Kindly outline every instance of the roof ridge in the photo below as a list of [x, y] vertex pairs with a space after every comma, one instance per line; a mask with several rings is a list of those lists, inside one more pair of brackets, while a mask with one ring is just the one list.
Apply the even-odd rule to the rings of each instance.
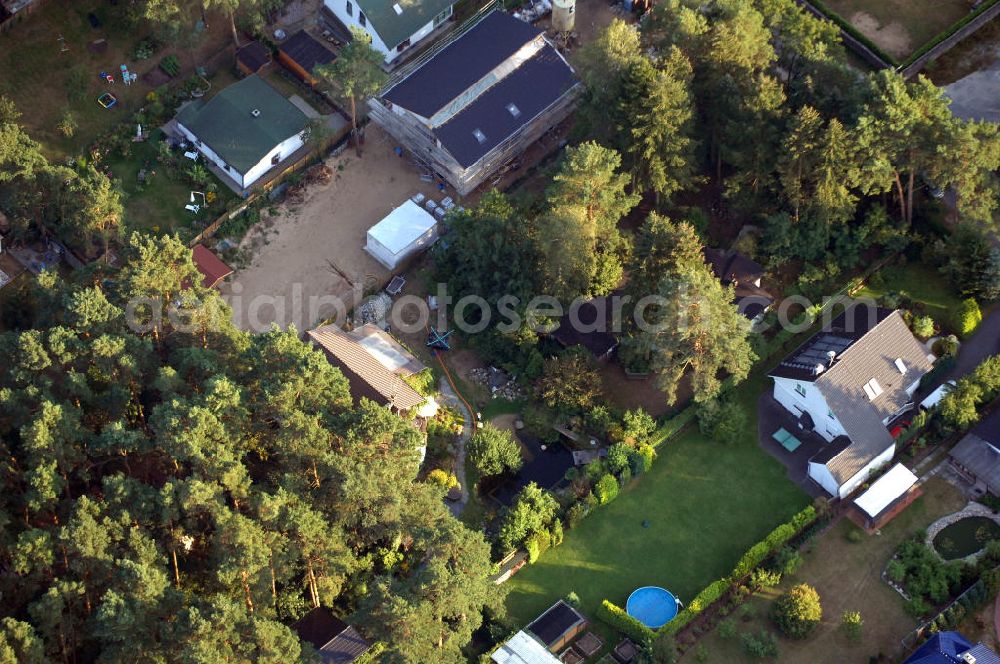
[[[878, 322], [861, 336], [856, 339], [836, 357], [834, 364], [817, 377], [814, 382], [818, 384], [826, 377], [837, 373], [838, 367], [846, 364], [845, 360], [853, 358], [851, 351], [858, 347], [861, 341], [870, 335], [874, 333], [888, 321], [894, 318], [894, 316], [901, 318], [898, 310], [894, 310], [891, 314]], [[840, 373], [848, 370], [843, 368]]]

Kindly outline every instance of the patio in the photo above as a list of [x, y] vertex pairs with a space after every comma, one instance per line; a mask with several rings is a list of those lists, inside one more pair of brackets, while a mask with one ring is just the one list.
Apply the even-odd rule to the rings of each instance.
[[[778, 460], [786, 467], [789, 478], [813, 498], [826, 495], [821, 487], [808, 477], [808, 461], [828, 443], [817, 434], [799, 428], [798, 421], [767, 392], [761, 396], [758, 402], [758, 434], [760, 446], [770, 455]], [[785, 436], [785, 443], [779, 442], [774, 435], [782, 430], [799, 441], [800, 445], [796, 446], [793, 440]]]

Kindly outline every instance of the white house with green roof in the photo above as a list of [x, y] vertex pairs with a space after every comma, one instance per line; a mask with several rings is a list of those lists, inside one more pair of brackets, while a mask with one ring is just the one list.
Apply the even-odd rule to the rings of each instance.
[[178, 129], [193, 144], [202, 155], [221, 169], [244, 190], [248, 188], [270, 170], [278, 166], [304, 145], [308, 118], [302, 111], [258, 76], [253, 74], [225, 88], [205, 103], [198, 99], [184, 107], [176, 117]]
[[357, 27], [372, 37], [372, 47], [385, 55], [385, 61], [388, 65], [429, 35], [452, 16], [452, 10], [455, 0], [324, 0], [325, 7], [342, 23], [348, 28]]

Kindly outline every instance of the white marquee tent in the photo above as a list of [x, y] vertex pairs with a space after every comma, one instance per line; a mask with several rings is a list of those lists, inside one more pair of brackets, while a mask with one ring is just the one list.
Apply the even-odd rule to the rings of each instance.
[[393, 270], [406, 258], [430, 246], [438, 237], [437, 219], [411, 200], [407, 200], [374, 226], [368, 230], [365, 250], [389, 270]]

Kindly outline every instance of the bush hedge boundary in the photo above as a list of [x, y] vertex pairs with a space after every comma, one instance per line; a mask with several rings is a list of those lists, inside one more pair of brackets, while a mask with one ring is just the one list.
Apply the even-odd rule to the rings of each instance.
[[875, 55], [882, 60], [888, 65], [895, 67], [899, 66], [897, 60], [884, 51], [877, 45], [847, 20], [831, 9], [821, 0], [808, 0], [808, 3], [848, 34], [866, 47]]
[[753, 570], [784, 546], [815, 525], [821, 518], [810, 504], [791, 518], [773, 529], [766, 537], [749, 548], [735, 565], [730, 575], [714, 581], [700, 591], [676, 617], [658, 630], [652, 630], [627, 614], [623, 609], [607, 599], [603, 599], [598, 617], [610, 626], [622, 632], [634, 640], [638, 637], [651, 638], [658, 634], [675, 635], [690, 624], [696, 617], [714, 605], [751, 574]]
[[951, 37], [981, 15], [996, 5], [1000, 0], [987, 0], [978, 7], [921, 46], [896, 67], [901, 71], [909, 67], [926, 54], [941, 43]]

